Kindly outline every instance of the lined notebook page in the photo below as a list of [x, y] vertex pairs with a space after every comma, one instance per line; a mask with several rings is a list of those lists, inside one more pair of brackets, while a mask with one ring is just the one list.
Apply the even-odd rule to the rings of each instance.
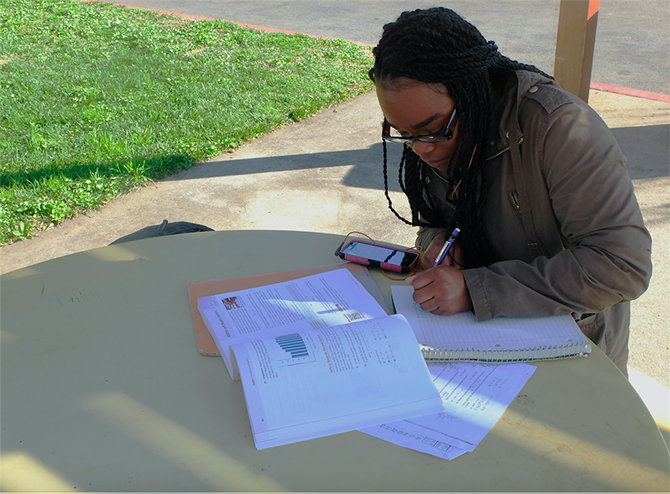
[[590, 353], [590, 342], [581, 332], [571, 315], [563, 315], [535, 318], [498, 318], [483, 322], [477, 322], [473, 312], [465, 312], [450, 316], [438, 316], [423, 310], [412, 300], [413, 286], [392, 285], [392, 294], [396, 312], [403, 314], [409, 322], [420, 344], [442, 352], [426, 353], [427, 358], [478, 360], [531, 360], [561, 358], [586, 354]]

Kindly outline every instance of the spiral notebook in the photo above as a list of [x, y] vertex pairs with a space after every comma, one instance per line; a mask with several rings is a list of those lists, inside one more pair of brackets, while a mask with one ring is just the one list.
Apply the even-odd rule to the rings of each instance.
[[481, 362], [524, 362], [588, 356], [591, 351], [591, 343], [583, 334], [570, 314], [545, 317], [513, 318], [497, 318], [479, 323], [472, 312], [459, 313], [452, 316], [437, 316], [421, 309], [412, 298], [413, 290], [412, 286], [392, 285], [393, 302], [396, 312], [405, 316], [413, 330], [426, 360]]

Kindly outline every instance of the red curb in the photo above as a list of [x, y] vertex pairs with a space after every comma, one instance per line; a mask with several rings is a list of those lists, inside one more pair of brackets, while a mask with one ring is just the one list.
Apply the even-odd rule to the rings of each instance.
[[592, 82], [590, 88], [618, 94], [647, 99], [670, 103], [670, 95], [629, 88], [620, 86], [604, 84]]
[[90, 2], [111, 3], [116, 6], [120, 6], [134, 9], [151, 11], [158, 12], [162, 14], [170, 15], [189, 19], [198, 20], [205, 20], [212, 21], [217, 20], [216, 18], [203, 16], [184, 14], [154, 9], [127, 4], [122, 3], [110, 2], [106, 0], [84, 0], [82, 1]]
[[[146, 10], [179, 17], [196, 20], [209, 20], [207, 21], [221, 20], [216, 18], [211, 17], [178, 13], [162, 10], [147, 8], [123, 3], [111, 2], [107, 0], [82, 0], [90, 2], [112, 3], [113, 5], [142, 10]], [[278, 29], [261, 26], [252, 25], [233, 21], [227, 21], [242, 27], [269, 32], [274, 32], [288, 34], [301, 34], [313, 38], [339, 40], [339, 38], [303, 33], [288, 30]], [[376, 46], [373, 44], [347, 40], [343, 40], [362, 46]]]
[[[590, 89], [595, 89], [617, 94], [670, 103], [670, 95], [629, 88], [621, 86], [591, 82]], [[331, 37], [319, 35], [315, 35], [293, 31], [285, 30], [253, 25], [232, 21], [228, 21], [243, 27], [268, 32], [273, 32], [289, 34], [302, 34], [313, 38], [326, 39], [340, 39]], [[113, 3], [114, 5], [143, 10], [150, 10], [169, 15], [185, 18], [199, 20], [220, 20], [215, 18], [203, 16], [184, 14], [142, 7], [121, 3]], [[349, 41], [361, 46], [368, 46], [373, 47], [375, 44], [366, 43], [354, 41]], [[97, 1], [105, 3], [111, 3], [106, 0], [83, 0], [91, 2]]]
[[[267, 32], [275, 32], [287, 34], [301, 34], [309, 37], [321, 39], [326, 39], [339, 40], [342, 38], [329, 37], [327, 36], [310, 34], [287, 30], [271, 28], [266, 27], [247, 24], [242, 23], [233, 21], [226, 21], [231, 22], [240, 26], [245, 27], [256, 30], [261, 30]], [[347, 40], [343, 40], [362, 46], [367, 46], [372, 47], [376, 46], [375, 44], [367, 43], [357, 41]]]

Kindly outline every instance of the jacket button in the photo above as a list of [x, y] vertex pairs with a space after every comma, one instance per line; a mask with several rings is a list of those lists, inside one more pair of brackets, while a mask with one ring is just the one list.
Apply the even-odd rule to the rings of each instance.
[[538, 88], [537, 86], [531, 86], [528, 90], [529, 93], [533, 93], [537, 92]]

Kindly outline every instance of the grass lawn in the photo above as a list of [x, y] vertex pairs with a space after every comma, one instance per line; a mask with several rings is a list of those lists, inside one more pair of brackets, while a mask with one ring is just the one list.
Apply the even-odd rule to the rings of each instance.
[[370, 50], [345, 41], [316, 39], [305, 36], [255, 31], [223, 21], [192, 20], [103, 3], [74, 0], [0, 0], [0, 245], [28, 237], [49, 225], [97, 207], [113, 197], [146, 182], [165, 177], [286, 124], [304, 118], [321, 109], [368, 90], [367, 70], [372, 64]]

